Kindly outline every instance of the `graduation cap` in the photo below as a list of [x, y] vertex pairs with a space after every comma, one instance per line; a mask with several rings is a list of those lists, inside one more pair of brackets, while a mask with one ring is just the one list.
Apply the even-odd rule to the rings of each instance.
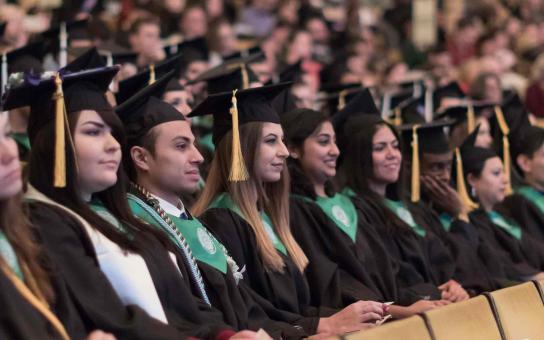
[[412, 155], [411, 188], [411, 202], [417, 202], [420, 200], [420, 151], [424, 151], [428, 153], [443, 153], [449, 151], [449, 144], [444, 133], [444, 128], [451, 125], [455, 122], [449, 118], [428, 123], [424, 122], [412, 124], [406, 124], [398, 127], [402, 134], [404, 143], [410, 143]]
[[454, 81], [442, 87], [435, 89], [433, 96], [433, 107], [440, 110], [440, 104], [443, 98], [462, 98], [467, 97], [457, 82]]
[[66, 183], [65, 152], [65, 137], [68, 136], [70, 143], [74, 144], [66, 125], [68, 121], [67, 115], [73, 112], [78, 112], [84, 110], [94, 110], [98, 112], [113, 113], [113, 109], [107, 100], [104, 94], [107, 90], [113, 78], [119, 70], [119, 67], [109, 67], [64, 74], [58, 72], [53, 76], [48, 76], [42, 79], [28, 78], [20, 85], [9, 89], [4, 99], [3, 108], [7, 110], [30, 105], [30, 115], [28, 125], [28, 133], [31, 144], [42, 129], [53, 122], [55, 127], [54, 182], [54, 187], [65, 187]]
[[7, 83], [10, 74], [20, 72], [31, 72], [35, 74], [43, 72], [42, 62], [45, 54], [45, 50], [43, 41], [28, 44], [18, 49], [9, 52], [2, 55], [0, 71], [1, 83], [0, 94], [2, 94]]
[[119, 82], [119, 89], [116, 95], [117, 102], [121, 104], [141, 89], [150, 84], [154, 83], [157, 77], [161, 77], [172, 70], [176, 70], [180, 63], [181, 55], [177, 55], [156, 65], [150, 65], [146, 70]]
[[284, 113], [291, 111], [297, 108], [294, 95], [291, 92], [291, 86], [285, 89], [277, 96], [272, 100], [271, 105], [280, 116]]
[[215, 145], [221, 141], [226, 134], [232, 130], [232, 153], [231, 170], [229, 176], [229, 180], [234, 182], [247, 180], [248, 174], [241, 151], [239, 135], [239, 126], [252, 122], [270, 122], [280, 124], [280, 119], [277, 113], [271, 105], [271, 101], [282, 91], [292, 84], [290, 82], [280, 84], [247, 89], [238, 91], [226, 92], [210, 95], [191, 112], [189, 117], [193, 117], [212, 114], [214, 118], [212, 130], [212, 140]]
[[356, 94], [351, 100], [347, 102], [345, 106], [335, 114], [333, 116], [331, 119], [333, 126], [339, 131], [341, 131], [343, 125], [349, 117], [356, 115], [366, 114], [375, 115], [379, 115], [379, 111], [376, 106], [370, 90], [366, 88], [356, 93]]
[[194, 38], [196, 39], [187, 40], [180, 43], [167, 46], [164, 47], [164, 51], [168, 57], [174, 55], [183, 54], [183, 63], [186, 64], [190, 63], [192, 61], [197, 60], [208, 61], [209, 57], [209, 49], [205, 38]]
[[67, 62], [67, 52], [68, 42], [72, 33], [77, 30], [80, 30], [87, 27], [88, 20], [86, 19], [67, 22], [63, 22], [39, 34], [46, 43], [46, 50], [55, 53], [59, 52], [59, 63], [61, 67], [65, 66]]
[[250, 56], [254, 56], [258, 55], [260, 57], [255, 60], [260, 60], [265, 58], [265, 55], [263, 51], [260, 46], [257, 45], [231, 54], [224, 57], [223, 58], [224, 61], [234, 60], [235, 59], [246, 58]]
[[78, 57], [66, 65], [64, 69], [70, 72], [76, 72], [88, 69], [93, 69], [107, 66], [99, 52], [95, 47], [88, 49], [82, 54]]
[[152, 84], [139, 91], [134, 95], [123, 103], [115, 108], [115, 110], [123, 122], [129, 143], [129, 146], [134, 144], [150, 130], [154, 127], [160, 124], [172, 121], [185, 120], [183, 115], [171, 105], [161, 100], [162, 97], [165, 92], [169, 82], [173, 79], [175, 72], [171, 71]]
[[475, 129], [476, 125], [476, 119], [481, 116], [484, 110], [493, 109], [495, 103], [479, 101], [481, 102], [474, 102], [467, 100], [466, 104], [462, 105], [451, 106], [444, 109], [436, 114], [437, 119], [447, 118], [454, 119], [456, 123], [453, 125], [458, 125], [462, 123], [467, 122], [467, 127], [469, 135]]
[[248, 57], [230, 60], [207, 71], [188, 83], [189, 85], [205, 81], [207, 82], [207, 86], [208, 94], [212, 94], [229, 91], [236, 89], [247, 89], [250, 83], [258, 81], [258, 77], [252, 72], [248, 65], [260, 57], [257, 55], [253, 55]]
[[363, 89], [362, 85], [360, 83], [356, 83], [340, 84], [335, 83], [333, 84], [325, 84], [320, 87], [320, 92], [324, 92], [324, 95], [320, 96], [319, 101], [325, 101], [327, 104], [330, 112], [335, 112], [340, 110], [351, 100], [357, 95], [357, 93]]

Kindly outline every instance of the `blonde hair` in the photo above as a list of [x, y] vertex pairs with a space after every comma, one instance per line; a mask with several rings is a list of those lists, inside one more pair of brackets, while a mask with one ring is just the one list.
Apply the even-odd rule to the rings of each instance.
[[282, 258], [274, 246], [265, 229], [258, 209], [258, 205], [266, 212], [272, 222], [272, 226], [285, 246], [287, 251], [299, 270], [303, 272], [308, 263], [308, 259], [296, 241], [291, 233], [289, 223], [289, 176], [286, 166], [282, 172], [280, 182], [268, 183], [259, 183], [255, 180], [254, 165], [258, 157], [258, 150], [261, 143], [263, 122], [252, 122], [240, 126], [240, 135], [242, 151], [245, 158], [245, 163], [251, 179], [241, 182], [229, 182], [228, 177], [230, 168], [231, 150], [231, 132], [227, 133], [218, 144], [202, 194], [193, 207], [193, 213], [198, 216], [203, 214], [217, 196], [223, 192], [229, 193], [232, 199], [255, 234], [258, 249], [266, 268], [274, 271], [283, 272], [285, 264]]

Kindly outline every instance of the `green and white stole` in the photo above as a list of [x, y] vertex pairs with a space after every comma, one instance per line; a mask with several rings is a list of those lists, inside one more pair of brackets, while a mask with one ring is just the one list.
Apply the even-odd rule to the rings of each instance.
[[526, 199], [530, 201], [538, 208], [540, 212], [544, 214], [544, 195], [532, 187], [528, 186], [522, 186], [520, 187], [515, 189], [515, 192], [526, 198]]
[[[167, 214], [174, 224], [178, 232], [181, 233], [188, 244], [194, 257], [200, 261], [209, 265], [220, 271], [224, 274], [227, 272], [227, 258], [221, 244], [202, 224], [199, 220], [195, 218], [186, 220], [170, 214]], [[175, 231], [171, 228], [155, 209], [138, 197], [128, 193], [128, 200], [130, 208], [135, 215], [152, 225], [159, 228], [165, 232], [173, 243], [180, 249], [184, 248], [182, 242]]]
[[4, 261], [9, 267], [12, 271], [20, 280], [24, 281], [24, 276], [21, 268], [20, 267], [18, 259], [16, 254], [11, 244], [7, 238], [3, 231], [0, 231], [0, 255], [4, 260]]
[[[276, 249], [285, 255], [287, 255], [287, 251], [285, 246], [281, 240], [277, 235], [273, 227], [270, 219], [267, 214], [263, 211], [260, 212], [262, 222], [266, 232], [269, 238], [273, 244]], [[246, 220], [239, 208], [235, 204], [232, 199], [228, 193], [222, 193], [214, 200], [210, 206], [210, 208], [225, 208], [230, 210], [234, 212], [238, 215], [243, 219]]]
[[386, 206], [399, 218], [411, 227], [416, 234], [421, 237], [425, 237], [427, 231], [423, 227], [416, 223], [413, 217], [411, 212], [405, 207], [404, 203], [400, 201], [396, 201], [388, 199], [384, 200]]
[[516, 223], [514, 221], [508, 220], [499, 213], [495, 211], [492, 211], [487, 213], [492, 222], [499, 227], [515, 238], [520, 241], [522, 237], [522, 231], [520, 226]]
[[349, 197], [341, 193], [337, 193], [332, 197], [317, 197], [315, 201], [305, 196], [293, 195], [295, 197], [300, 198], [308, 202], [316, 203], [320, 208], [339, 229], [349, 236], [352, 241], [355, 242], [358, 222], [358, 217], [356, 209], [353, 203]]
[[443, 229], [447, 232], [449, 232], [451, 228], [451, 225], [453, 221], [453, 217], [450, 214], [446, 213], [442, 213], [441, 215], [440, 213], [439, 219], [442, 225]]

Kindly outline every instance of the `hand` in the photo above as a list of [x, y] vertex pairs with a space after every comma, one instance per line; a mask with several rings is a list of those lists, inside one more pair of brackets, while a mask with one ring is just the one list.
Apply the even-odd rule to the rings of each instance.
[[469, 299], [469, 295], [461, 285], [454, 280], [450, 280], [437, 288], [442, 292], [442, 299], [447, 300], [451, 302], [456, 302], [463, 301]]
[[323, 333], [338, 334], [366, 329], [370, 327], [367, 323], [373, 323], [377, 320], [380, 320], [386, 313], [388, 309], [383, 303], [381, 303], [370, 301], [359, 301], [346, 307], [328, 318], [321, 318], [318, 328], [318, 333]]
[[106, 333], [100, 330], [96, 330], [94, 331], [88, 335], [87, 340], [116, 340], [116, 337], [113, 335], [109, 333]]
[[438, 307], [450, 304], [450, 302], [446, 300], [420, 300], [409, 306], [410, 309], [413, 314], [411, 315], [418, 314], [419, 314]]
[[257, 332], [246, 330], [235, 333], [233, 336], [232, 336], [228, 339], [233, 340], [254, 340], [259, 338]]
[[449, 184], [428, 175], [421, 176], [421, 180], [426, 190], [434, 204], [452, 216], [456, 217], [466, 215], [467, 213], [466, 208], [459, 195]]

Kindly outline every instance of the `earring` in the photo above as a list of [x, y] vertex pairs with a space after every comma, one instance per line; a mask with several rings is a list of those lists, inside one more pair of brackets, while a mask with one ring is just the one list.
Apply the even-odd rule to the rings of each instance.
[[298, 158], [298, 154], [295, 152], [293, 152], [290, 154], [291, 158], [296, 159]]
[[476, 197], [476, 192], [475, 188], [471, 186], [471, 193], [472, 197]]

